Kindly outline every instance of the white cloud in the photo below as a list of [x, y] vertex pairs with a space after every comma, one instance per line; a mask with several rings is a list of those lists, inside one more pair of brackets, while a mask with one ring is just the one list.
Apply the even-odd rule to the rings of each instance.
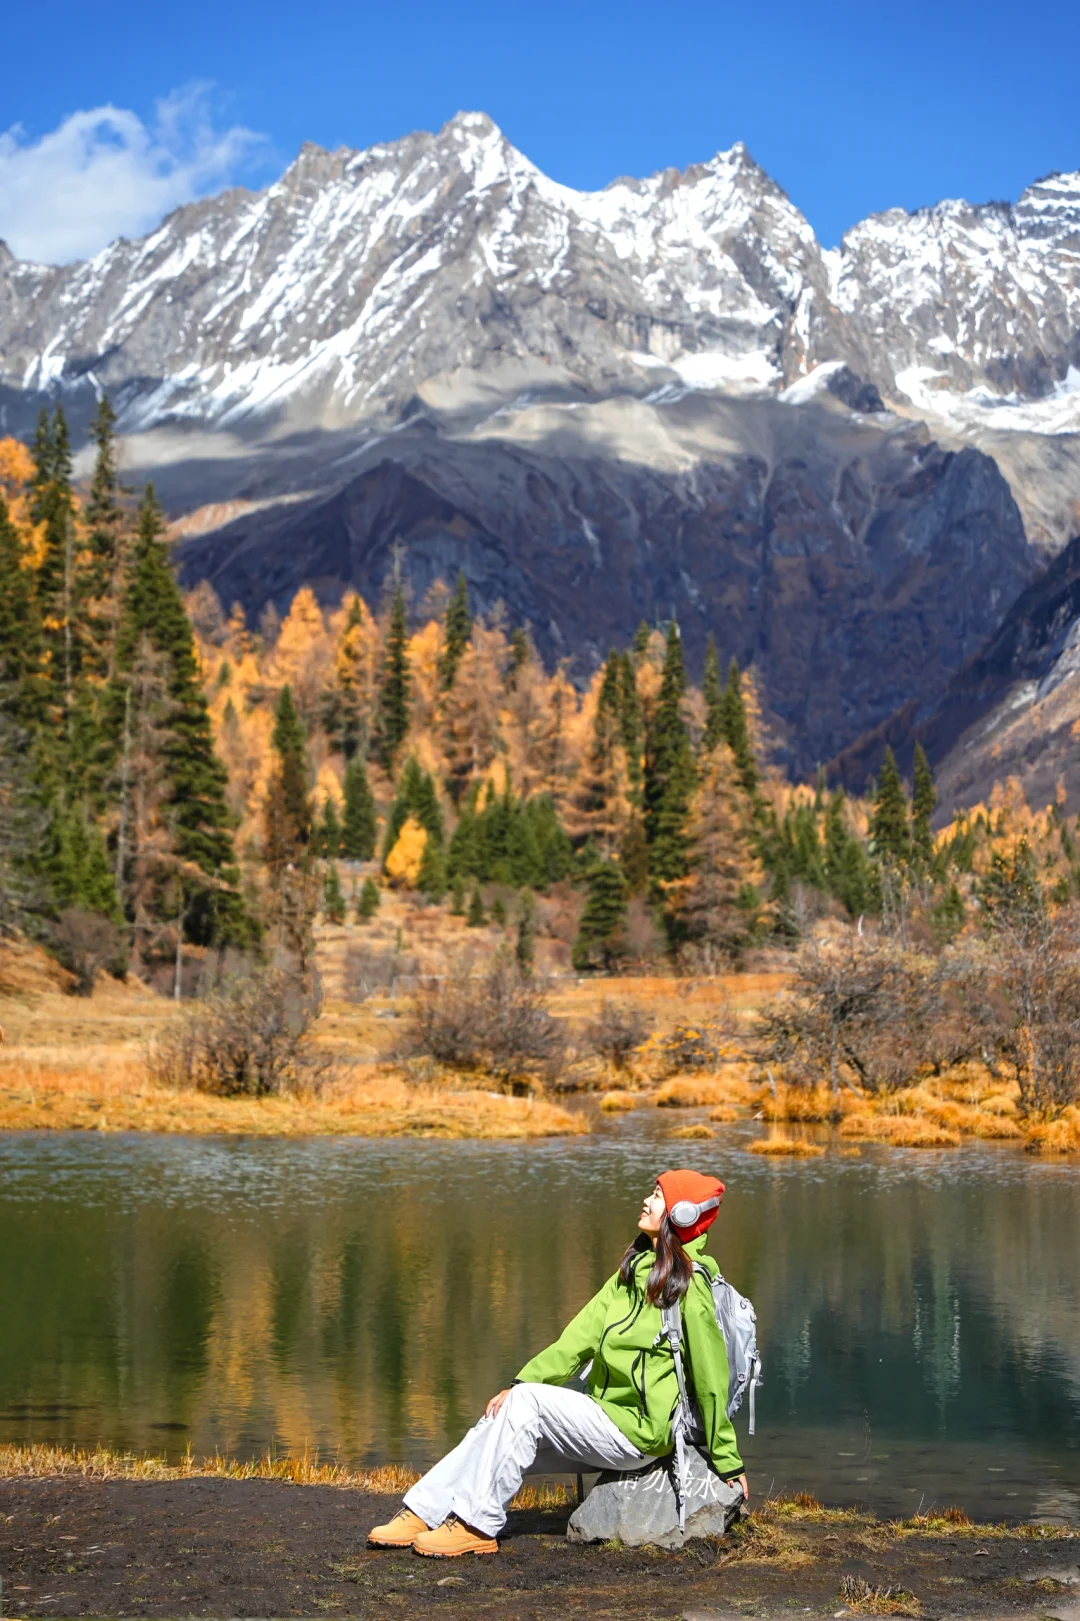
[[265, 139], [242, 127], [216, 128], [208, 85], [195, 85], [175, 92], [157, 104], [153, 124], [145, 124], [134, 112], [109, 105], [71, 114], [52, 132], [30, 141], [18, 125], [0, 134], [0, 236], [18, 258], [47, 263], [62, 263], [91, 256], [119, 236], [136, 237], [151, 229], [168, 211], [230, 181], [263, 143]]

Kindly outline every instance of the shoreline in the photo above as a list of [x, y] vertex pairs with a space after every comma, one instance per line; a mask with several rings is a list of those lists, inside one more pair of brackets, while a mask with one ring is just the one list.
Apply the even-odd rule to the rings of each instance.
[[567, 1543], [564, 1530], [573, 1499], [568, 1488], [527, 1485], [513, 1507], [497, 1559], [444, 1562], [366, 1548], [366, 1528], [386, 1516], [389, 1495], [400, 1493], [414, 1474], [400, 1466], [353, 1472], [309, 1458], [265, 1458], [251, 1465], [221, 1458], [171, 1465], [143, 1455], [0, 1446], [0, 1553], [7, 1615], [276, 1615], [437, 1616], [462, 1621], [477, 1615], [559, 1621], [573, 1613], [635, 1621], [661, 1616], [778, 1616], [798, 1610], [816, 1617], [867, 1615], [1006, 1617], [1027, 1621], [1051, 1615], [1077, 1591], [1067, 1582], [1080, 1554], [1078, 1528], [974, 1523], [956, 1509], [891, 1523], [856, 1510], [826, 1508], [805, 1496], [762, 1503], [733, 1533], [676, 1551]]

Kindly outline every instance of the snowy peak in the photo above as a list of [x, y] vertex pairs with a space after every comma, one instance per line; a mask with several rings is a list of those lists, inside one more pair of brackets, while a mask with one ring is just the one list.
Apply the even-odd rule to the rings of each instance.
[[129, 430], [169, 421], [233, 425], [242, 420], [339, 426], [362, 420], [391, 425], [420, 388], [446, 376], [545, 376], [591, 395], [779, 391], [832, 362], [884, 398], [941, 417], [964, 433], [976, 421], [1008, 428], [1007, 411], [1054, 408], [1046, 432], [1080, 425], [1080, 397], [1069, 382], [1080, 362], [1080, 175], [1050, 175], [1029, 187], [1015, 206], [948, 201], [912, 214], [893, 209], [856, 225], [837, 252], [823, 252], [807, 220], [740, 143], [703, 163], [582, 193], [546, 177], [483, 112], [460, 112], [435, 133], [418, 132], [359, 151], [305, 145], [278, 182], [260, 194], [237, 189], [181, 208], [141, 242], [117, 242], [86, 264], [55, 269], [20, 264], [0, 249], [0, 384], [25, 392], [93, 384], [116, 395]]

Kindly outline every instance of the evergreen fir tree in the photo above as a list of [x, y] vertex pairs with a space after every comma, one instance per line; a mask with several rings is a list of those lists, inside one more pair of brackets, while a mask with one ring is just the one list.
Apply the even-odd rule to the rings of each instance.
[[346, 910], [345, 899], [336, 862], [332, 860], [327, 863], [324, 879], [323, 893], [324, 911], [328, 921], [337, 924], [344, 923]]
[[453, 686], [458, 667], [472, 631], [472, 621], [468, 606], [468, 593], [464, 573], [459, 571], [454, 591], [447, 604], [444, 621], [444, 646], [439, 665], [439, 678], [442, 691], [448, 691]]
[[142, 637], [168, 661], [167, 689], [174, 711], [170, 721], [171, 739], [166, 750], [169, 781], [169, 815], [176, 857], [207, 876], [207, 886], [194, 900], [187, 917], [187, 936], [194, 943], [250, 943], [251, 925], [242, 903], [225, 792], [227, 773], [217, 757], [190, 624], [172, 571], [163, 537], [164, 522], [151, 485], [140, 509], [138, 535], [130, 561], [117, 643], [118, 691], [113, 705], [112, 736], [118, 750], [122, 731], [124, 677], [131, 672]]
[[344, 786], [345, 809], [340, 852], [347, 859], [365, 861], [373, 858], [376, 841], [376, 808], [363, 761], [357, 756], [353, 756], [346, 770]]
[[888, 746], [876, 786], [875, 804], [871, 822], [871, 836], [874, 852], [880, 860], [901, 864], [908, 860], [911, 850], [907, 806], [903, 786], [892, 749]]
[[287, 682], [281, 692], [275, 711], [275, 723], [271, 740], [278, 759], [268, 798], [274, 800], [274, 809], [280, 820], [275, 839], [276, 848], [270, 860], [273, 865], [294, 860], [311, 837], [311, 808], [308, 790], [308, 774], [306, 734], [296, 709], [290, 686]]
[[408, 638], [404, 594], [399, 584], [393, 596], [386, 642], [378, 704], [377, 727], [377, 743], [380, 762], [388, 773], [392, 770], [397, 751], [409, 732], [411, 679], [408, 655]]
[[46, 687], [42, 665], [43, 645], [32, 572], [24, 562], [20, 540], [4, 500], [0, 495], [0, 705], [18, 726], [35, 729], [44, 724], [46, 709]]
[[122, 920], [114, 879], [101, 833], [84, 806], [76, 809], [57, 799], [53, 805], [51, 822], [43, 854], [43, 866], [48, 875], [55, 905], [58, 911], [75, 908], [103, 915], [118, 923]]
[[320, 833], [321, 854], [333, 862], [342, 854], [342, 834], [341, 825], [333, 798], [328, 796], [325, 802]]
[[572, 953], [573, 966], [579, 970], [612, 968], [618, 956], [618, 936], [626, 915], [626, 888], [622, 873], [617, 863], [612, 861], [594, 860], [587, 874], [587, 898]]
[[937, 794], [933, 774], [921, 741], [915, 744], [913, 774], [913, 790], [911, 812], [912, 845], [917, 859], [928, 864], [933, 857], [933, 840], [931, 828], [931, 819], [937, 804]]
[[492, 920], [497, 926], [501, 928], [505, 927], [507, 920], [507, 916], [506, 907], [501, 895], [497, 895], [493, 905], [491, 914]]
[[744, 791], [753, 797], [757, 794], [759, 783], [758, 771], [745, 710], [741, 673], [737, 662], [733, 657], [729, 670], [727, 682], [721, 698], [720, 720], [723, 737], [731, 749], [738, 769], [739, 779]]
[[486, 922], [486, 916], [480, 891], [479, 886], [474, 883], [466, 916], [467, 927], [482, 927]]
[[47, 655], [46, 674], [53, 723], [57, 733], [65, 733], [76, 673], [75, 614], [77, 602], [75, 512], [70, 442], [62, 406], [56, 405], [51, 422], [39, 418], [31, 508], [34, 521], [43, 525], [42, 556], [37, 572], [36, 589]]
[[639, 623], [634, 635], [631, 649], [634, 656], [639, 659], [647, 652], [650, 636], [650, 628], [646, 620], [642, 619]]
[[629, 652], [621, 654], [619, 676], [619, 713], [621, 737], [626, 763], [629, 797], [632, 805], [641, 805], [643, 720], [640, 698], [638, 693], [634, 664]]
[[718, 656], [714, 636], [710, 633], [707, 643], [704, 667], [702, 691], [705, 704], [706, 719], [702, 740], [702, 749], [707, 752], [711, 750], [726, 737], [724, 698], [721, 682]]
[[531, 891], [526, 889], [521, 892], [519, 903], [519, 911], [515, 944], [515, 959], [521, 972], [526, 975], [532, 972], [535, 955], [536, 913], [535, 903]]
[[447, 881], [446, 859], [441, 841], [436, 840], [429, 835], [425, 841], [416, 882], [417, 889], [429, 899], [437, 902], [442, 900], [447, 888]]
[[89, 564], [82, 585], [84, 601], [82, 617], [83, 664], [108, 681], [114, 677], [123, 562], [123, 537], [121, 488], [118, 474], [115, 431], [116, 416], [107, 397], [103, 394], [91, 426], [91, 436], [98, 450], [84, 515], [88, 531]]
[[466, 907], [465, 894], [465, 881], [463, 875], [459, 874], [453, 878], [451, 885], [451, 896], [450, 913], [455, 916], [464, 916]]
[[532, 651], [527, 630], [519, 626], [512, 632], [510, 644], [510, 659], [506, 679], [507, 690], [511, 692], [516, 690], [519, 672], [528, 663]]
[[362, 887], [357, 912], [358, 921], [369, 921], [376, 913], [380, 905], [381, 897], [379, 887], [369, 875], [365, 880]]
[[653, 881], [661, 886], [685, 876], [687, 857], [686, 822], [689, 799], [695, 783], [695, 770], [687, 729], [682, 714], [682, 702], [687, 686], [681, 638], [675, 621], [669, 626], [659, 699], [647, 733], [644, 787], [644, 822], [650, 857], [650, 871]]

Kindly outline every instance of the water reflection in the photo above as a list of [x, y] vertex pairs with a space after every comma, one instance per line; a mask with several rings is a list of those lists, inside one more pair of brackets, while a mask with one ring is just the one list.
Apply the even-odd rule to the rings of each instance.
[[[640, 1193], [675, 1149], [644, 1134], [639, 1120], [601, 1139], [541, 1146], [0, 1137], [0, 1438], [108, 1444], [169, 1452], [311, 1447], [352, 1462], [429, 1461], [463, 1432], [489, 1394], [558, 1329], [610, 1272], [632, 1230]], [[740, 1150], [736, 1133], [728, 1143], [681, 1145], [677, 1153], [720, 1171], [730, 1188], [712, 1246], [726, 1271], [757, 1303], [768, 1365], [757, 1439], [745, 1449], [759, 1488], [810, 1489], [832, 1501], [866, 1500], [889, 1512], [954, 1500], [979, 1513], [1075, 1515], [1080, 1474], [1080, 1176], [1072, 1166], [1032, 1163], [1008, 1148], [980, 1147], [956, 1155], [766, 1164]]]

